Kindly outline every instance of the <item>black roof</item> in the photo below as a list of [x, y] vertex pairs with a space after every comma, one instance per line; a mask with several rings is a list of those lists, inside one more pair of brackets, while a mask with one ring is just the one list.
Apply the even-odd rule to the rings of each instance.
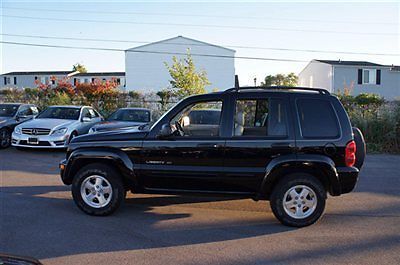
[[11, 72], [3, 74], [4, 75], [67, 75], [73, 72], [71, 71], [26, 71], [22, 72]]
[[[11, 72], [3, 74], [4, 75], [66, 75], [71, 74], [74, 72], [72, 71], [26, 71], [22, 72]], [[87, 73], [81, 73], [75, 74], [72, 76], [125, 76], [125, 72], [91, 72]]]
[[245, 87], [231, 88], [224, 91], [225, 92], [237, 92], [253, 90], [254, 91], [272, 91], [297, 92], [317, 92], [320, 94], [326, 95], [330, 95], [329, 91], [325, 89], [321, 88], [298, 87], [284, 86], [270, 86], [268, 87]]
[[73, 76], [125, 76], [125, 72], [90, 72], [86, 73], [79, 73]]
[[316, 61], [333, 65], [339, 65], [356, 66], [385, 66], [383, 65], [374, 63], [366, 61], [351, 61], [333, 60], [314, 60]]

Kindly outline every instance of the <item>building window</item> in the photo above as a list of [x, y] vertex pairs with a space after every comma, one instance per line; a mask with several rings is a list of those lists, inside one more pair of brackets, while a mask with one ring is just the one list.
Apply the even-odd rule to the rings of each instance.
[[373, 69], [359, 69], [358, 72], [358, 84], [377, 84], [379, 85], [381, 81], [381, 70]]
[[119, 78], [117, 78], [116, 81], [119, 86], [121, 83], [121, 79]]
[[14, 77], [14, 85], [17, 85], [17, 77]]
[[11, 80], [10, 77], [4, 77], [4, 85], [11, 84]]

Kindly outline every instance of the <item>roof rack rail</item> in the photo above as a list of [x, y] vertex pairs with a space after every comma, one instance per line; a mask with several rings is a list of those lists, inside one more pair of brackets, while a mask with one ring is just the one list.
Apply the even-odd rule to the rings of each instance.
[[258, 89], [267, 90], [296, 90], [313, 91], [321, 93], [319, 94], [330, 95], [329, 91], [325, 90], [327, 89], [318, 88], [300, 87], [280, 86], [275, 86], [261, 87], [257, 86], [259, 87], [236, 87], [225, 90], [225, 92], [239, 91], [242, 90], [254, 90]]

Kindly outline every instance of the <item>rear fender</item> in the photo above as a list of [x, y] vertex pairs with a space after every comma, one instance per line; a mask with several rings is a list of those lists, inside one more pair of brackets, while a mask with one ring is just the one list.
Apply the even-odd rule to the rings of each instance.
[[329, 158], [325, 156], [319, 155], [297, 154], [299, 155], [291, 155], [283, 156], [273, 159], [267, 166], [265, 175], [259, 193], [259, 197], [268, 199], [274, 186], [278, 183], [281, 178], [288, 174], [302, 172], [311, 174], [318, 178], [331, 195], [340, 195], [341, 191], [338, 175], [333, 161]]

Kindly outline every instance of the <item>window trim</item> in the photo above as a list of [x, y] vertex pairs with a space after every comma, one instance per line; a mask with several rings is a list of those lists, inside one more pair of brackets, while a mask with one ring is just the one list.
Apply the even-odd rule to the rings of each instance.
[[[335, 108], [331, 101], [332, 100], [316, 98], [302, 97], [300, 97], [295, 99], [295, 107], [297, 122], [297, 128], [298, 126], [300, 136], [302, 140], [310, 141], [314, 141], [329, 140], [336, 141], [341, 139], [343, 135], [342, 134], [342, 128], [341, 126], [339, 117]], [[300, 114], [298, 106], [298, 101], [301, 100], [305, 100], [303, 99], [310, 100], [315, 100], [324, 101], [328, 102], [335, 115], [336, 119], [336, 122], [339, 130], [339, 134], [337, 138], [331, 137], [308, 137], [303, 135], [300, 116], [298, 115]]]
[[171, 121], [179, 114], [185, 109], [190, 106], [193, 106], [200, 103], [215, 102], [220, 102], [222, 106], [221, 105], [221, 110], [219, 120], [219, 124], [218, 135], [212, 136], [189, 136], [191, 135], [185, 136], [173, 136], [171, 137], [175, 140], [180, 140], [187, 139], [194, 140], [197, 138], [204, 139], [204, 140], [221, 138], [222, 137], [221, 133], [222, 129], [222, 125], [224, 109], [224, 100], [225, 99], [222, 98], [218, 99], [201, 100], [193, 102], [192, 102], [184, 106], [174, 115], [167, 119], [167, 122], [171, 124]]
[[[244, 96], [239, 96], [235, 98], [234, 99], [233, 114], [231, 122], [233, 126], [232, 125], [232, 129], [230, 139], [233, 140], [281, 140], [290, 139], [290, 133], [289, 114], [288, 112], [290, 111], [289, 104], [286, 103], [285, 98], [281, 97], [266, 95], [248, 96], [242, 95]], [[268, 101], [268, 105], [270, 104], [270, 100], [273, 99], [280, 100], [283, 102], [286, 109], [285, 115], [286, 135], [284, 136], [272, 136], [264, 135], [266, 136], [248, 135], [242, 136], [236, 135], [234, 133], [234, 121], [236, 113], [236, 111], [237, 101], [242, 100], [261, 100], [263, 99], [267, 99]]]

